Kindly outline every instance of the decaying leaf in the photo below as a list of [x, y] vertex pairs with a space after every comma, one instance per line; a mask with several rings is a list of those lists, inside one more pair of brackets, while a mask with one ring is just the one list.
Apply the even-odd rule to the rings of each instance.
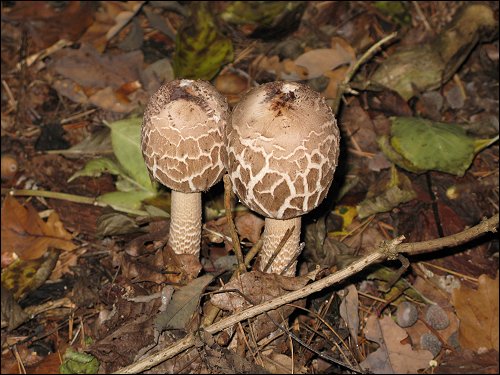
[[104, 11], [97, 13], [94, 23], [90, 26], [82, 37], [80, 41], [90, 42], [99, 52], [103, 52], [106, 47], [108, 41], [134, 16], [144, 3], [144, 1], [132, 1], [122, 2], [110, 1], [102, 4]]
[[71, 251], [77, 248], [77, 245], [72, 242], [72, 235], [66, 231], [59, 219], [58, 213], [52, 212], [48, 218], [47, 222], [43, 221], [31, 204], [27, 203], [25, 207], [18, 203], [16, 199], [11, 196], [7, 196], [3, 203], [1, 215], [1, 231], [2, 257], [6, 254], [16, 253], [22, 260], [30, 260], [40, 258], [50, 248], [60, 249], [67, 251]]
[[390, 56], [377, 70], [371, 78], [372, 82], [398, 92], [407, 101], [419, 91], [425, 91], [437, 88], [449, 80], [467, 57], [471, 51], [481, 39], [489, 39], [494, 31], [498, 29], [498, 21], [495, 20], [494, 11], [486, 4], [471, 4], [464, 5], [462, 9], [457, 12], [453, 20], [432, 42], [411, 47], [402, 48]]
[[35, 290], [45, 283], [55, 267], [59, 257], [59, 251], [50, 250], [46, 255], [36, 259], [30, 260], [24, 260], [18, 259], [3, 270], [1, 275], [2, 285], [13, 293], [15, 299], [19, 300], [25, 296], [30, 292]]
[[429, 361], [433, 359], [433, 354], [426, 350], [413, 350], [410, 344], [401, 344], [401, 341], [407, 337], [407, 333], [393, 321], [391, 317], [385, 315], [382, 319], [378, 319], [375, 315], [371, 315], [368, 319], [364, 330], [366, 338], [371, 341], [377, 342], [381, 347], [374, 352], [369, 354], [364, 361], [360, 363], [361, 367], [375, 374], [394, 374], [417, 373], [418, 370], [429, 366]]
[[362, 219], [376, 213], [389, 211], [401, 204], [416, 198], [416, 193], [412, 187], [411, 180], [405, 175], [398, 172], [394, 165], [392, 166], [389, 179], [385, 178], [381, 178], [376, 181], [374, 185], [370, 187], [367, 197], [356, 207], [359, 218]]
[[248, 211], [236, 216], [234, 220], [240, 239], [246, 239], [255, 244], [259, 239], [261, 235], [262, 230], [264, 226], [264, 220], [258, 216], [249, 211]]
[[379, 145], [386, 156], [397, 165], [412, 172], [420, 173], [429, 170], [435, 170], [453, 174], [463, 176], [471, 164], [476, 154], [498, 140], [498, 136], [488, 140], [476, 140], [467, 136], [464, 129], [458, 125], [436, 122], [420, 118], [410, 117], [392, 117], [391, 134], [390, 140], [386, 137], [382, 137], [379, 141]]
[[[255, 305], [259, 304], [283, 294], [287, 291], [296, 290], [306, 285], [310, 280], [314, 278], [315, 272], [304, 276], [292, 278], [275, 274], [263, 273], [259, 271], [251, 271], [241, 275], [236, 279], [223, 286], [220, 291], [231, 289], [241, 290], [241, 294], [232, 292], [212, 294], [211, 298], [211, 302], [215, 305], [224, 310], [237, 311]], [[241, 295], [242, 293], [246, 298]]]
[[2, 326], [6, 323], [7, 330], [10, 331], [16, 328], [22, 324], [27, 320], [29, 316], [20, 306], [16, 301], [14, 297], [12, 292], [6, 288], [5, 289], [2, 283], [1, 288], [1, 316]]
[[193, 314], [197, 309], [198, 307], [200, 296], [204, 289], [213, 279], [213, 275], [207, 274], [191, 281], [186, 285], [175, 291], [173, 296], [165, 311], [159, 314], [155, 319], [155, 326], [160, 332], [166, 329], [185, 330]]
[[276, 74], [277, 78], [291, 81], [311, 79], [317, 78], [324, 75], [330, 78], [330, 87], [326, 90], [334, 97], [336, 93], [333, 92], [339, 82], [344, 78], [347, 71], [345, 65], [351, 66], [355, 61], [356, 58], [354, 49], [346, 42], [339, 38], [335, 38], [332, 42], [331, 48], [313, 49], [302, 54], [293, 60], [286, 58], [280, 62], [279, 56], [271, 56], [269, 57], [261, 55], [256, 58], [253, 63], [256, 68], [264, 70]]
[[301, 1], [235, 1], [230, 3], [221, 15], [222, 19], [230, 23], [242, 25], [241, 28], [245, 34], [255, 38], [270, 39], [285, 35], [295, 29], [299, 23], [303, 13], [306, 8], [307, 2]]
[[349, 333], [356, 346], [358, 345], [359, 316], [359, 301], [356, 286], [351, 284], [344, 289], [345, 296], [342, 300], [339, 311], [342, 318], [348, 327]]
[[172, 63], [176, 78], [200, 79], [209, 80], [215, 76], [223, 64], [230, 62], [233, 58], [233, 48], [231, 40], [222, 35], [218, 29], [214, 18], [209, 9], [208, 3], [200, 2], [192, 5], [192, 17], [186, 18], [184, 26], [177, 32], [176, 41], [176, 45], [174, 58]]
[[[298, 277], [289, 277], [255, 271], [248, 272], [229, 282], [220, 289], [220, 293], [213, 294], [210, 301], [216, 306], [224, 310], [239, 311], [250, 306], [260, 304], [284, 294], [288, 291], [296, 290], [306, 285], [317, 273], [319, 269], [304, 276]], [[277, 329], [276, 324], [283, 324], [283, 321], [293, 312], [295, 308], [287, 305], [258, 316], [254, 321], [252, 325], [255, 335], [257, 341], [261, 339]], [[228, 292], [223, 291], [231, 289], [236, 289], [242, 293]], [[306, 302], [302, 300], [295, 303], [301, 305]]]
[[459, 332], [459, 340], [462, 347], [476, 351], [483, 349], [494, 349], [498, 352], [499, 346], [499, 277], [497, 272], [496, 279], [492, 279], [485, 275], [481, 275], [478, 280], [479, 285], [477, 290], [472, 289], [463, 285], [459, 288], [452, 291], [452, 302], [455, 308], [460, 321]]

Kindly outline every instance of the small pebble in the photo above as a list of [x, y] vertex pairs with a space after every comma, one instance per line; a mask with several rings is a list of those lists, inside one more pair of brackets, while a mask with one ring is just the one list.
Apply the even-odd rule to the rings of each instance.
[[448, 316], [444, 310], [440, 306], [436, 305], [430, 305], [427, 309], [425, 315], [425, 321], [432, 327], [437, 330], [442, 330], [448, 327], [450, 323]]
[[422, 349], [430, 351], [434, 356], [435, 357], [438, 355], [441, 350], [442, 346], [441, 342], [434, 334], [430, 333], [426, 333], [421, 336], [420, 341], [420, 345]]
[[400, 327], [405, 328], [414, 325], [418, 318], [418, 311], [416, 307], [412, 302], [404, 301], [398, 305], [397, 311], [396, 315], [397, 323]]

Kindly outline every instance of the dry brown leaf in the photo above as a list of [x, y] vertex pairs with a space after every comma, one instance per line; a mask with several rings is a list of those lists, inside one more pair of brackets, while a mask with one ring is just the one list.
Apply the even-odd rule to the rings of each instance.
[[344, 50], [340, 44], [336, 44], [334, 48], [329, 48], [317, 49], [306, 52], [295, 59], [294, 62], [297, 66], [307, 69], [308, 75], [308, 79], [311, 79], [319, 77], [325, 73], [346, 64], [350, 65], [354, 63], [356, 57], [350, 51]]
[[492, 279], [485, 275], [481, 275], [478, 280], [479, 286], [477, 290], [466, 287], [463, 285], [458, 289], [454, 289], [452, 295], [452, 302], [455, 308], [460, 321], [459, 332], [459, 341], [462, 347], [476, 351], [485, 349], [495, 349], [498, 353], [499, 347], [499, 277], [497, 272], [496, 279]]
[[[220, 291], [237, 289], [242, 292], [239, 294], [233, 292], [212, 294], [211, 298], [211, 302], [223, 310], [238, 311], [253, 305], [257, 305], [284, 294], [288, 291], [296, 290], [306, 285], [312, 279], [314, 279], [314, 273], [299, 277], [289, 277], [257, 271], [252, 271], [243, 274], [228, 283], [220, 289]], [[242, 294], [247, 297], [245, 298], [241, 295]], [[247, 301], [252, 301], [252, 304]]]
[[48, 2], [32, 1], [23, 1], [21, 2], [16, 2], [12, 8], [2, 8], [2, 15], [9, 19], [23, 22], [30, 38], [30, 53], [46, 48], [62, 39], [76, 41], [93, 22], [93, 16], [94, 12], [93, 7], [89, 2], [68, 2], [61, 7]]
[[256, 243], [259, 239], [261, 235], [262, 230], [264, 226], [264, 220], [254, 214], [250, 212], [244, 212], [244, 213], [235, 217], [235, 225], [241, 240], [246, 239], [251, 242]]
[[351, 337], [356, 345], [358, 345], [359, 316], [359, 302], [358, 293], [355, 285], [348, 285], [343, 291], [344, 296], [341, 303], [339, 310], [341, 316], [348, 328]]
[[46, 223], [41, 219], [35, 209], [28, 203], [26, 208], [19, 204], [15, 198], [8, 196], [5, 200], [2, 207], [1, 216], [2, 220], [1, 224], [2, 258], [8, 256], [14, 252], [23, 260], [31, 260], [39, 258], [46, 252], [49, 247], [68, 251], [78, 248], [72, 241], [72, 235], [66, 231], [55, 212], [51, 213]]
[[367, 339], [378, 343], [381, 347], [374, 352], [369, 354], [365, 360], [360, 363], [361, 367], [370, 371], [376, 374], [411, 373], [415, 373], [420, 369], [425, 368], [429, 366], [429, 361], [433, 359], [433, 354], [426, 350], [413, 350], [410, 344], [400, 344], [407, 336], [406, 331], [400, 327], [388, 315], [379, 320], [375, 315], [371, 315], [366, 324], [364, 332]]
[[96, 13], [96, 14], [94, 23], [90, 26], [80, 40], [86, 42], [90, 42], [95, 48], [101, 52], [105, 50], [107, 42], [122, 28], [125, 21], [129, 20], [139, 9], [143, 5], [144, 1], [129, 1], [125, 2], [113, 1], [106, 1], [101, 4], [104, 11]]
[[[220, 289], [221, 291], [235, 289], [241, 291], [241, 293], [230, 292], [213, 294], [210, 301], [216, 306], [225, 310], [238, 311], [250, 306], [264, 303], [269, 300], [282, 295], [290, 291], [296, 290], [306, 285], [309, 280], [314, 279], [317, 271], [312, 272], [307, 275], [299, 277], [289, 277], [273, 274], [263, 273], [259, 271], [252, 271], [241, 275], [228, 283]], [[252, 325], [254, 331], [255, 339], [258, 341], [277, 329], [275, 322], [281, 325], [294, 310], [294, 307], [286, 305], [262, 315], [257, 316]], [[306, 301], [301, 300], [294, 303], [304, 306]]]

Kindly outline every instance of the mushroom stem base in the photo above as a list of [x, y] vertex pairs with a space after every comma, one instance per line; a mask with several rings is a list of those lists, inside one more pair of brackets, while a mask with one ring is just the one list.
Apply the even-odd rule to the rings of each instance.
[[[291, 235], [283, 246], [271, 265], [266, 272], [280, 274], [286, 267], [291, 260], [296, 256], [299, 251], [299, 247], [301, 227], [301, 218], [297, 217], [291, 219], [283, 220], [279, 220], [268, 218], [265, 219], [265, 227], [263, 235], [264, 242], [260, 255], [259, 269], [263, 271], [270, 258], [271, 258], [288, 230], [293, 228]], [[294, 276], [296, 269], [296, 260], [288, 269], [284, 275], [289, 276]]]
[[201, 197], [201, 193], [184, 193], [176, 191], [172, 191], [171, 196], [171, 218], [168, 244], [176, 254], [190, 254], [198, 256], [200, 252], [201, 232], [201, 218], [202, 212]]

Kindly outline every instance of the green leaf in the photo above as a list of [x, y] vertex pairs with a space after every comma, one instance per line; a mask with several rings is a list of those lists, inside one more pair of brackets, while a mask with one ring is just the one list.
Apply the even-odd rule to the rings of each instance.
[[458, 125], [436, 122], [420, 118], [408, 117], [392, 117], [390, 146], [385, 138], [379, 139], [379, 145], [387, 157], [399, 166], [410, 171], [419, 173], [429, 170], [435, 170], [452, 174], [463, 176], [471, 164], [477, 152], [490, 144], [495, 139], [479, 144], [477, 140], [466, 135], [465, 130]]
[[145, 190], [151, 192], [156, 192], [156, 188], [151, 181], [149, 174], [142, 155], [140, 139], [141, 123], [143, 119], [136, 117], [113, 122], [109, 125], [111, 129], [111, 138], [114, 153], [121, 166], [127, 173], [131, 177]]
[[[98, 197], [96, 201], [103, 203], [110, 205], [110, 206], [123, 212], [138, 213], [142, 205], [142, 200], [154, 197], [156, 193], [147, 191], [137, 191], [123, 192], [117, 191], [104, 194]], [[144, 215], [144, 212], [139, 213]]]
[[185, 19], [185, 23], [181, 29], [177, 34], [176, 41], [175, 54], [173, 60], [173, 66], [176, 78], [181, 78], [211, 80], [218, 72], [222, 65], [232, 61], [233, 57], [233, 48], [231, 39], [224, 37], [219, 31], [214, 18], [208, 7], [208, 2], [194, 2], [192, 6], [192, 16]]
[[83, 169], [75, 173], [68, 179], [68, 183], [79, 177], [85, 176], [86, 177], [99, 177], [103, 173], [109, 173], [115, 175], [119, 175], [123, 173], [119, 166], [112, 160], [108, 158], [96, 158], [88, 161]]
[[58, 154], [65, 155], [65, 157], [80, 157], [83, 155], [113, 154], [110, 136], [110, 131], [107, 127], [101, 130], [94, 133], [79, 143], [75, 145], [68, 149], [60, 150], [50, 150], [46, 153], [53, 154]]
[[59, 369], [61, 374], [97, 374], [99, 367], [99, 363], [97, 359], [93, 356], [89, 354], [76, 352], [72, 348], [68, 348], [64, 355], [63, 362]]

